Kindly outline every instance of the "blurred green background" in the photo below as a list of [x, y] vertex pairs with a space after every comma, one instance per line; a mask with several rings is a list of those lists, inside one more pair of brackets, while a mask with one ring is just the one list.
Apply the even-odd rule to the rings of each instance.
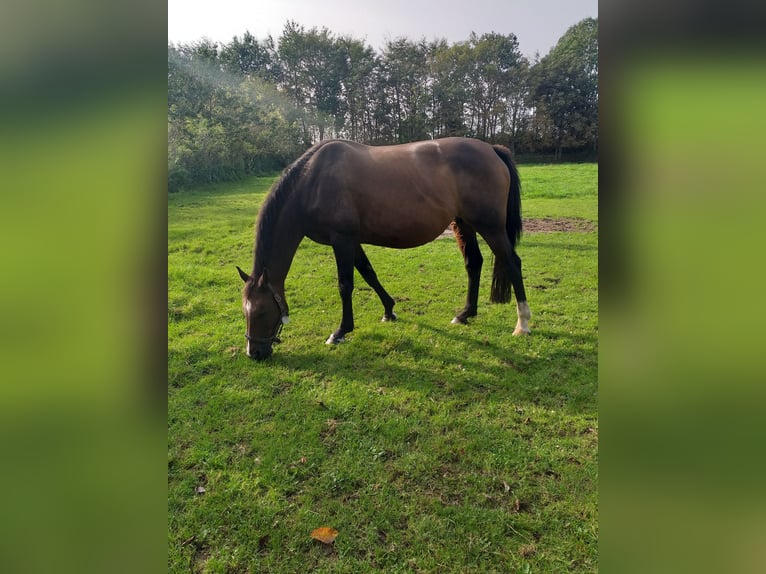
[[600, 568], [608, 572], [753, 572], [766, 570], [766, 501], [763, 488], [764, 462], [764, 356], [763, 247], [766, 243], [764, 222], [763, 137], [766, 126], [766, 59], [754, 48], [729, 45], [630, 53], [618, 73], [605, 79], [617, 100], [607, 100], [619, 128], [620, 145], [617, 177], [601, 177], [602, 206], [609, 206], [599, 221], [611, 220], [613, 234], [601, 234], [600, 471]]
[[165, 372], [165, 192], [166, 117], [165, 6], [141, 1], [137, 3], [24, 3], [13, 0], [3, 7], [0, 60], [0, 150], [2, 205], [0, 212], [0, 360], [3, 382], [0, 386], [0, 488], [4, 495], [0, 535], [0, 568], [5, 572], [147, 572], [166, 568]]

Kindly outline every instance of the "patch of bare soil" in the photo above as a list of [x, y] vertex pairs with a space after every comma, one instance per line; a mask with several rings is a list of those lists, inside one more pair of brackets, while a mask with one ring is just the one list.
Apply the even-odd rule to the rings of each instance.
[[[524, 233], [537, 233], [566, 232], [585, 233], [595, 231], [598, 226], [592, 221], [581, 218], [565, 217], [563, 218], [528, 218], [523, 220], [523, 229]], [[439, 237], [448, 237], [453, 235], [451, 229], [447, 228]]]
[[528, 233], [569, 232], [587, 233], [596, 230], [596, 224], [592, 221], [580, 218], [568, 217], [563, 218], [532, 218], [523, 220], [523, 232]]

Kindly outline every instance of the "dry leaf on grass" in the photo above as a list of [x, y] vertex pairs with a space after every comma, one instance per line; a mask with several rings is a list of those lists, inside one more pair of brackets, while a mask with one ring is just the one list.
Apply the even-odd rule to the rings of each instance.
[[336, 529], [329, 527], [324, 526], [316, 529], [311, 532], [311, 538], [315, 539], [325, 544], [332, 544], [339, 533]]

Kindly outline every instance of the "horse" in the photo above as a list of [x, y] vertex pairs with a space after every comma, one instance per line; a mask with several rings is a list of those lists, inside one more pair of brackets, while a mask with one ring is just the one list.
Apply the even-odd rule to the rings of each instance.
[[257, 217], [253, 270], [249, 274], [236, 266], [244, 285], [242, 292], [242, 309], [246, 319], [246, 355], [259, 361], [269, 357], [290, 314], [283, 285], [298, 247], [304, 237], [333, 248], [343, 315], [339, 326], [328, 338], [326, 344], [340, 344], [354, 328], [352, 301], [355, 268], [379, 297], [384, 309], [383, 321], [395, 321], [394, 300], [382, 286], [361, 245], [366, 244], [402, 249], [417, 247], [436, 239], [449, 225], [455, 235], [468, 277], [468, 291], [465, 306], [451, 321], [466, 325], [468, 318], [477, 316], [478, 291], [483, 259], [477, 240], [477, 233], [483, 237], [495, 256], [490, 302], [509, 303], [512, 289], [516, 296], [517, 320], [513, 335], [530, 334], [528, 322], [531, 317], [521, 272], [521, 260], [514, 249], [522, 232], [521, 207], [521, 182], [509, 149], [469, 138], [452, 137], [390, 146], [370, 146], [339, 139], [322, 140], [285, 169], [265, 199]]

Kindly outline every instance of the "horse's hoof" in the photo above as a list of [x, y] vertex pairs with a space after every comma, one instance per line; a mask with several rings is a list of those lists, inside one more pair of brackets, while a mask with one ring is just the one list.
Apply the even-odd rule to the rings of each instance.
[[468, 323], [466, 319], [457, 316], [452, 319], [451, 323], [454, 324], [458, 324], [467, 325]]
[[397, 316], [396, 313], [392, 312], [391, 315], [384, 315], [382, 319], [381, 318], [381, 322], [388, 322], [397, 320]]
[[345, 337], [342, 336], [338, 338], [333, 334], [326, 340], [326, 345], [330, 345], [339, 344], [345, 342]]
[[531, 331], [528, 329], [516, 328], [513, 333], [513, 336], [527, 335], [527, 336], [531, 334]]

